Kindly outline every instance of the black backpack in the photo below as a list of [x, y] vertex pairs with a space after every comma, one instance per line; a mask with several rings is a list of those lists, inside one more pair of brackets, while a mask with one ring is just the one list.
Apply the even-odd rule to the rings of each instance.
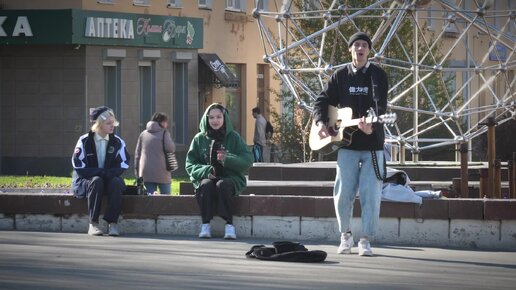
[[267, 121], [265, 131], [266, 131], [266, 135], [267, 139], [271, 138], [272, 137], [274, 133], [274, 129], [272, 125], [269, 121]]

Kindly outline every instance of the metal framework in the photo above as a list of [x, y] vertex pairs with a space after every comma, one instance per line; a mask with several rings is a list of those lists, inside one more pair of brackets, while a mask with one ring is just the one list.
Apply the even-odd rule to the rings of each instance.
[[[516, 48], [516, 15], [515, 4], [505, 0], [505, 6], [502, 10], [491, 1], [470, 0], [442, 1], [401, 1], [379, 0], [368, 6], [360, 7], [347, 7], [340, 1], [300, 1], [304, 7], [297, 7], [292, 0], [268, 1], [267, 8], [258, 0], [253, 15], [258, 25], [263, 42], [264, 60], [271, 65], [300, 106], [311, 112], [313, 102], [332, 73], [345, 63], [335, 63], [335, 45], [345, 45], [349, 36], [342, 33], [344, 27], [353, 32], [363, 30], [359, 27], [360, 19], [375, 18], [381, 23], [371, 35], [373, 43], [370, 60], [383, 66], [396, 74], [396, 79], [390, 81], [388, 104], [389, 109], [406, 118], [413, 125], [403, 129], [398, 123], [393, 127], [386, 127], [387, 142], [395, 143], [412, 152], [415, 159], [422, 150], [467, 142], [487, 131], [487, 126], [483, 125], [489, 117], [494, 117], [497, 123], [501, 124], [515, 118]], [[412, 32], [411, 46], [404, 43], [398, 31], [408, 24]], [[302, 29], [307, 26], [304, 22], [318, 20], [323, 24], [318, 31], [307, 33]], [[403, 58], [390, 58], [388, 51], [393, 46], [402, 51]], [[454, 87], [436, 92], [435, 83], [440, 83], [441, 87], [451, 87], [447, 84], [450, 76], [455, 83]], [[479, 52], [481, 40], [490, 42]], [[438, 137], [432, 136], [431, 131], [439, 131]], [[331, 32], [333, 43], [326, 42]], [[278, 27], [274, 33], [270, 27]], [[441, 50], [446, 43], [446, 51]]]

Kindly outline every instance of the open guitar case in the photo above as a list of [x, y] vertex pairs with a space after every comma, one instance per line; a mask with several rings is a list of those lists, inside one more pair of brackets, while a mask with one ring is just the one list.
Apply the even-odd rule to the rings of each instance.
[[326, 259], [327, 255], [326, 251], [314, 250], [309, 251], [306, 247], [298, 242], [283, 241], [272, 242], [273, 247], [267, 247], [264, 245], [255, 245], [245, 254], [247, 258], [255, 258], [260, 260], [292, 262], [303, 262], [307, 263], [322, 262]]

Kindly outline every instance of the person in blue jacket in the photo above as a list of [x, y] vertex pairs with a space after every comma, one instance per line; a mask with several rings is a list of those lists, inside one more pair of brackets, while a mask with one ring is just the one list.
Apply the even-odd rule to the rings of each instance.
[[89, 224], [88, 234], [98, 236], [105, 234], [99, 227], [99, 218], [103, 196], [107, 196], [108, 205], [103, 218], [108, 224], [108, 235], [113, 236], [119, 236], [119, 231], [117, 225], [118, 219], [121, 211], [122, 195], [125, 190], [124, 180], [120, 176], [129, 166], [130, 157], [124, 141], [118, 136], [113, 133], [115, 128], [119, 124], [112, 110], [107, 107], [103, 106], [94, 109], [90, 115], [90, 120], [94, 123], [88, 133], [81, 136], [76, 144], [72, 159], [73, 172], [72, 181], [72, 188], [74, 196], [78, 198], [88, 198]]

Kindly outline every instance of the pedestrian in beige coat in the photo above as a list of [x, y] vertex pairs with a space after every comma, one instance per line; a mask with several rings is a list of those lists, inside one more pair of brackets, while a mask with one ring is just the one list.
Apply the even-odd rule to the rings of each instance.
[[156, 194], [158, 187], [160, 194], [171, 194], [171, 172], [167, 171], [164, 151], [168, 152], [175, 152], [176, 147], [167, 129], [168, 125], [168, 116], [164, 113], [158, 112], [153, 115], [152, 120], [147, 123], [146, 128], [140, 135], [137, 142], [135, 153], [135, 174], [137, 178], [143, 177], [144, 185], [148, 194]]

